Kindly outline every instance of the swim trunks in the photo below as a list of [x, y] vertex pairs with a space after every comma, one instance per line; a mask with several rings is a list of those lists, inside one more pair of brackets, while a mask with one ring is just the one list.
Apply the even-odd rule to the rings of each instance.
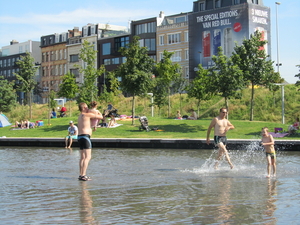
[[220, 143], [222, 142], [224, 145], [227, 145], [227, 137], [225, 136], [214, 136], [214, 142], [216, 146]]
[[276, 157], [276, 153], [275, 152], [271, 153], [267, 153], [266, 151], [266, 157], [270, 156], [272, 158], [270, 159], [275, 159]]
[[77, 139], [79, 144], [80, 150], [86, 149], [90, 149], [92, 148], [92, 144], [90, 140], [90, 135], [86, 134], [80, 134], [82, 135], [78, 135]]

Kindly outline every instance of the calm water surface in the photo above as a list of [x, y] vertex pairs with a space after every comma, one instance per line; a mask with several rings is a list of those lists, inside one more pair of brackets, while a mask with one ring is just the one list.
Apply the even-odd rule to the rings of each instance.
[[235, 167], [232, 171], [224, 160], [217, 171], [213, 169], [214, 160], [216, 152], [209, 150], [122, 149], [94, 149], [87, 175], [92, 176], [93, 180], [87, 182], [77, 181], [78, 173], [79, 150], [75, 149], [71, 150], [56, 148], [12, 148], [0, 147], [0, 166], [1, 170], [0, 193], [0, 224], [299, 224], [300, 212], [300, 180], [299, 176], [300, 164], [300, 152], [277, 152], [277, 178], [266, 179], [266, 163], [264, 151], [254, 144], [243, 150], [229, 152]]

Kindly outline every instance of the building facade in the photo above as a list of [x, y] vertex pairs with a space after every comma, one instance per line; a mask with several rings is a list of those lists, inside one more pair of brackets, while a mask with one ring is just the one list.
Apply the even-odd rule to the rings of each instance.
[[[8, 46], [4, 46], [1, 48], [0, 63], [0, 76], [2, 76], [9, 81], [17, 81], [15, 74], [19, 72], [19, 69], [16, 62], [21, 59], [21, 56], [25, 56], [27, 51], [34, 59], [36, 66], [39, 67], [36, 73], [35, 78], [36, 82], [41, 82], [41, 75], [40, 77], [41, 71], [39, 66], [41, 59], [40, 42], [28, 40], [28, 41], [20, 43], [14, 39]], [[17, 92], [17, 101], [21, 104], [23, 104], [24, 96], [24, 92]], [[33, 102], [40, 103], [39, 95], [33, 95]]]
[[226, 56], [230, 56], [234, 50], [236, 44], [240, 45], [244, 39], [248, 39], [257, 29], [263, 33], [263, 38], [269, 42], [264, 48], [269, 56], [271, 54], [270, 49], [271, 42], [270, 39], [270, 8], [263, 6], [262, 0], [199, 0], [194, 2], [193, 8], [193, 12], [189, 14], [189, 61], [190, 73], [192, 80], [195, 76], [198, 65], [200, 64], [206, 69], [213, 66], [212, 56], [217, 54], [219, 47], [222, 47], [223, 51]]
[[59, 86], [62, 82], [62, 76], [67, 73], [67, 50], [66, 45], [68, 37], [68, 32], [58, 34], [54, 34], [43, 36], [41, 38], [41, 46], [42, 61], [41, 66], [42, 68], [41, 87], [43, 91], [42, 98], [42, 103], [48, 103], [49, 94], [51, 90], [58, 92], [59, 90]]
[[174, 52], [174, 53], [171, 59], [172, 61], [177, 63], [181, 66], [182, 72], [182, 76], [187, 79], [189, 79], [189, 42], [188, 19], [188, 13], [183, 13], [175, 15], [169, 16], [165, 16], [162, 22], [157, 27], [157, 32], [156, 36], [157, 44], [157, 62], [162, 61], [164, 49], [169, 52]]

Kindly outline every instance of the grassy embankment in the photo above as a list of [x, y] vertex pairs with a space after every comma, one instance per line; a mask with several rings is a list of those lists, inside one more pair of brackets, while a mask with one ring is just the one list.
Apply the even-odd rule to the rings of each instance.
[[[193, 139], [206, 138], [206, 131], [212, 117], [218, 115], [219, 108], [224, 106], [224, 101], [221, 97], [216, 97], [212, 100], [201, 103], [200, 110], [200, 119], [196, 121], [180, 120], [170, 119], [175, 116], [176, 112], [180, 107], [179, 95], [174, 95], [171, 99], [171, 118], [167, 118], [167, 106], [161, 110], [160, 117], [157, 107], [154, 113], [155, 117], [151, 118], [151, 107], [149, 107], [150, 100], [147, 98], [139, 98], [136, 103], [136, 115], [146, 115], [149, 120], [149, 124], [150, 128], [157, 127], [162, 131], [154, 131], [148, 132], [139, 130], [140, 123], [136, 119], [135, 126], [131, 125], [132, 121], [118, 121], [123, 125], [116, 128], [100, 128], [92, 134], [94, 138], [180, 138], [185, 139], [189, 138]], [[280, 91], [274, 94], [265, 89], [260, 88], [255, 90], [255, 96], [254, 121], [249, 121], [250, 101], [250, 89], [243, 90], [243, 98], [239, 100], [230, 100], [229, 105], [229, 119], [235, 125], [236, 129], [229, 131], [228, 137], [234, 139], [239, 138], [248, 139], [259, 138], [259, 134], [262, 127], [267, 126], [272, 132], [275, 127], [281, 127], [286, 131], [289, 124], [293, 122], [295, 117], [299, 115], [300, 104], [299, 102], [300, 98], [297, 89], [294, 85], [289, 85], [285, 87], [285, 116], [286, 124], [281, 124], [281, 95]], [[33, 117], [31, 121], [43, 120], [45, 125], [36, 129], [24, 130], [10, 130], [11, 127], [0, 128], [0, 136], [13, 137], [55, 137], [59, 138], [64, 137], [67, 133], [68, 122], [71, 120], [77, 121], [78, 110], [75, 102], [71, 102], [71, 114], [69, 103], [65, 106], [68, 108], [68, 117], [63, 118], [51, 119], [49, 125], [47, 120], [48, 110], [46, 105], [33, 105]], [[131, 105], [131, 98], [126, 98], [122, 96], [115, 98], [112, 102], [119, 110], [120, 114], [130, 115]], [[13, 122], [28, 118], [28, 107], [20, 106], [13, 111], [6, 114], [12, 124]], [[197, 100], [189, 99], [186, 95], [182, 95], [182, 105], [181, 109], [182, 115], [189, 114], [188, 110], [192, 108], [196, 109]], [[282, 138], [285, 139], [299, 139], [299, 135]], [[100, 104], [102, 108], [106, 108], [106, 104]]]

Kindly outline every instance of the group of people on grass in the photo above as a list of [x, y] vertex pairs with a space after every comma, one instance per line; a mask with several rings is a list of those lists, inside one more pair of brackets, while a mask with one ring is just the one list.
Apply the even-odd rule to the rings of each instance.
[[[63, 106], [59, 111], [60, 113], [59, 117], [63, 117], [66, 116], [67, 109], [65, 109], [67, 108]], [[56, 112], [55, 108], [53, 108], [50, 114], [50, 118], [57, 118], [58, 116]]]
[[27, 119], [23, 120], [19, 121], [21, 122], [17, 121], [15, 121], [15, 126], [16, 128], [25, 129], [29, 129], [34, 128], [38, 125], [36, 123], [32, 122], [31, 122]]
[[190, 116], [184, 115], [185, 116], [181, 116], [180, 112], [178, 109], [177, 111], [175, 119], [181, 119], [179, 120], [183, 119], [192, 120], [197, 120], [198, 118], [197, 114], [194, 109], [192, 109], [190, 110], [191, 114]]

